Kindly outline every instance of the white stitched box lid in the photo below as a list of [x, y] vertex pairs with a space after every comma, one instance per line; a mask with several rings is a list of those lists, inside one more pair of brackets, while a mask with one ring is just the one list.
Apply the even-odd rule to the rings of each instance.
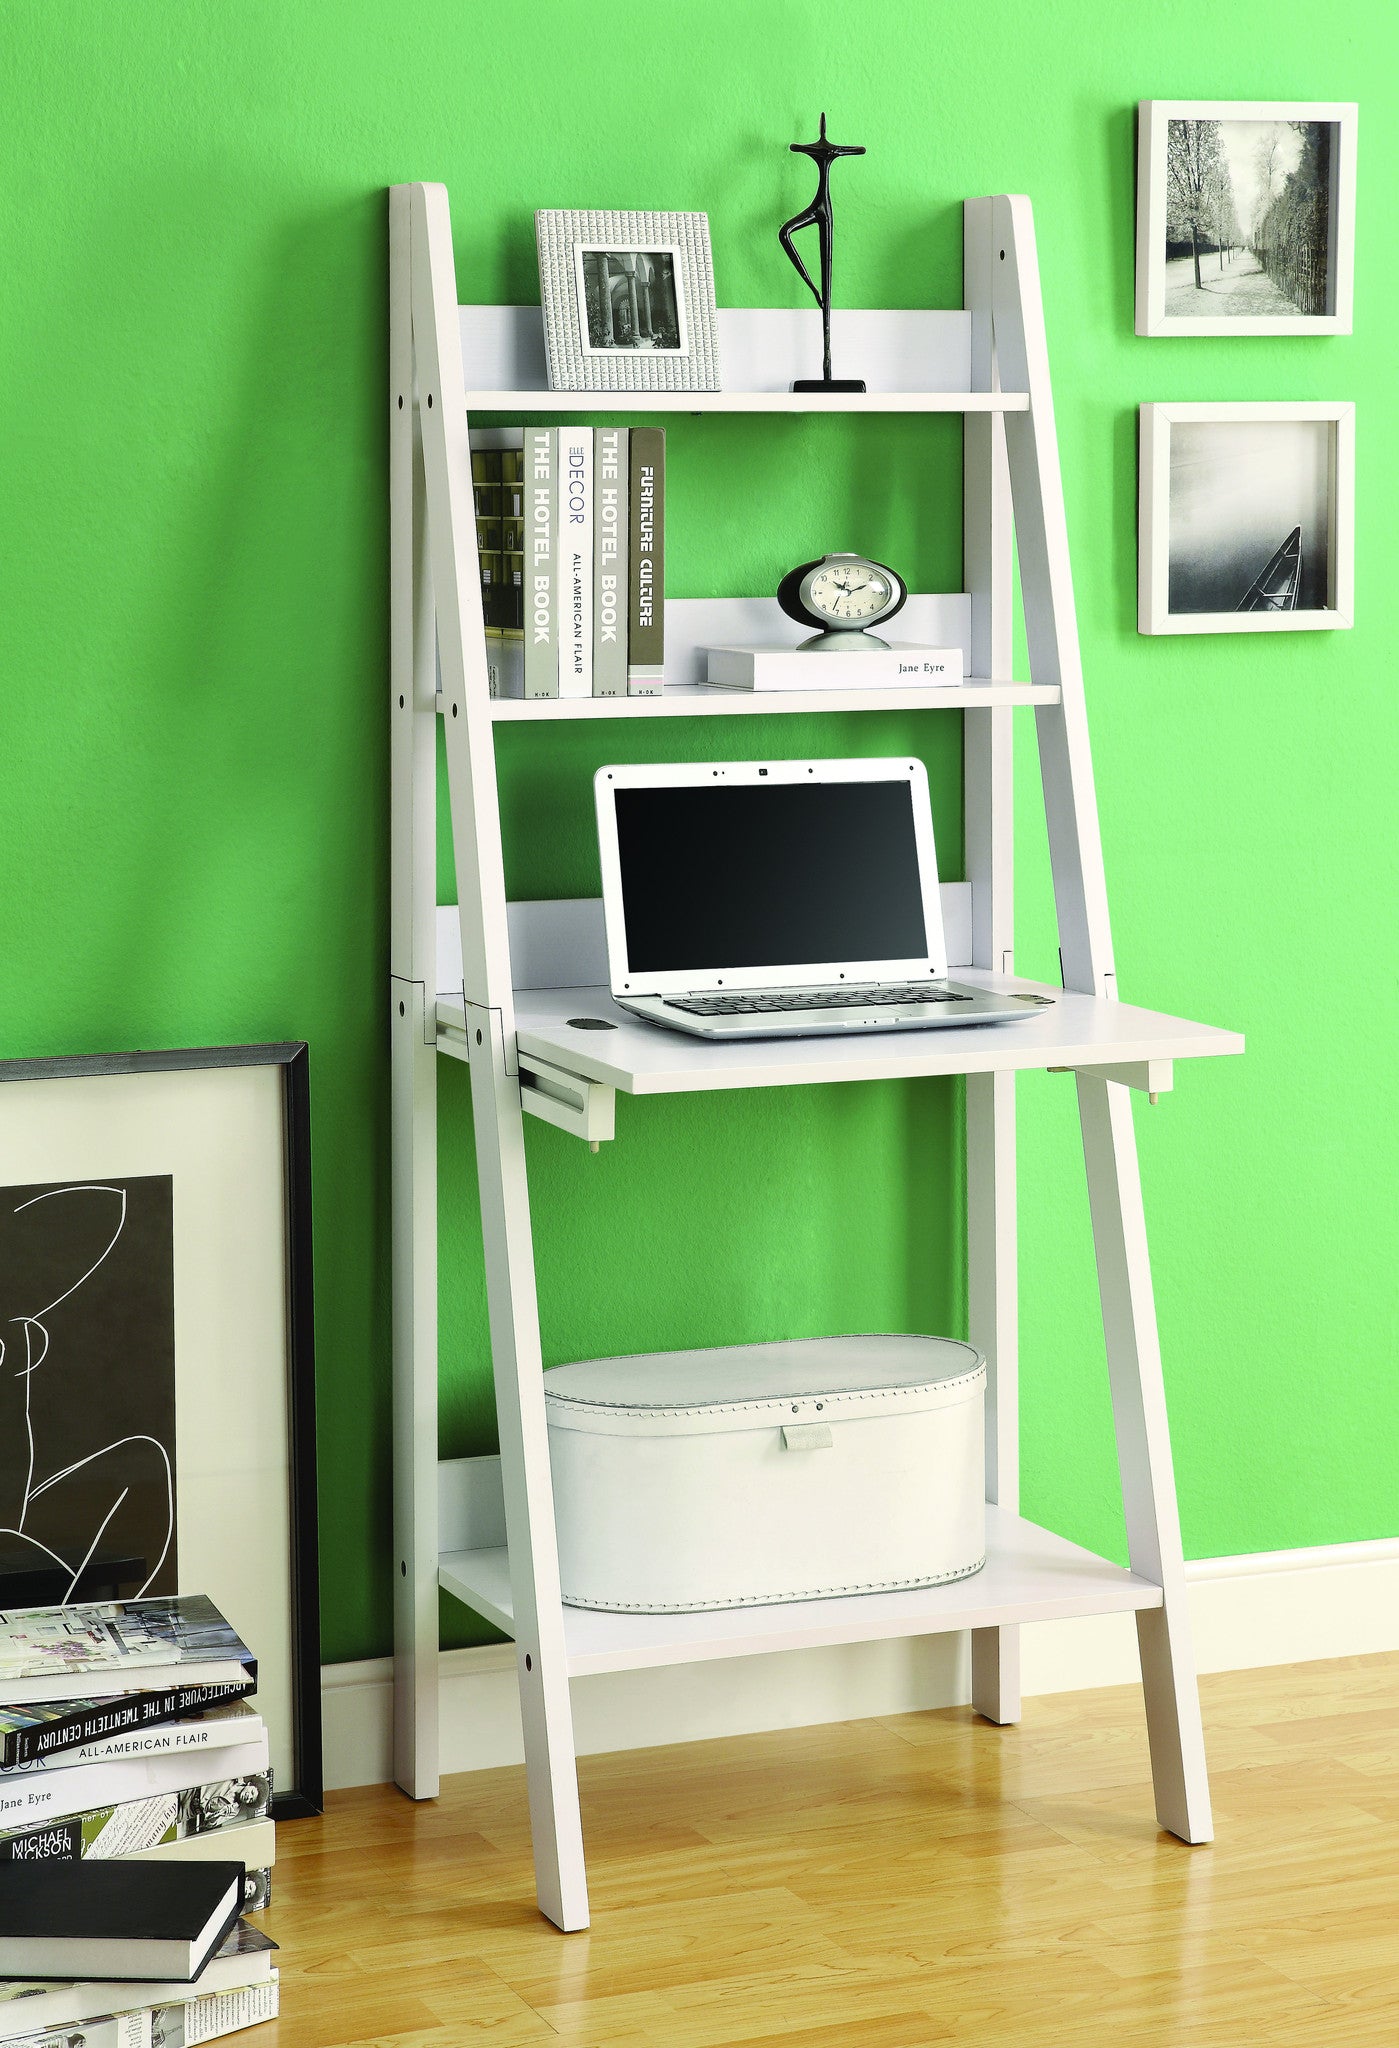
[[707, 1434], [818, 1420], [833, 1421], [925, 1410], [981, 1397], [985, 1379], [985, 1359], [972, 1345], [950, 1339], [905, 1335], [853, 1335], [579, 1361], [552, 1369], [544, 1378], [549, 1426], [605, 1435]]

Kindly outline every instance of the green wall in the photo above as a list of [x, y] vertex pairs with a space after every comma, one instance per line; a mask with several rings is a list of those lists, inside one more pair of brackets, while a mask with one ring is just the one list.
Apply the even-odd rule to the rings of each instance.
[[[1266, 0], [1123, 9], [986, 0], [841, 8], [680, 0], [647, 15], [373, 0], [226, 1], [7, 0], [0, 60], [5, 538], [0, 553], [0, 1055], [305, 1036], [313, 1056], [324, 1632], [328, 1660], [380, 1653], [389, 1641], [389, 1370], [386, 1046], [385, 185], [421, 176], [448, 184], [463, 297], [532, 298], [535, 204], [707, 208], [722, 300], [799, 304], [774, 229], [806, 196], [807, 173], [785, 151], [821, 110], [871, 153], [837, 171], [844, 304], [957, 304], [963, 194], [1023, 189], [1035, 200], [1122, 994], [1246, 1031], [1247, 1058], [1189, 1068], [1140, 1130], [1187, 1548], [1195, 1555], [1384, 1536], [1398, 1529], [1392, 1383], [1395, 1290], [1394, 737], [1389, 621], [1395, 544], [1395, 38], [1389, 9], [1361, 0], [1279, 18]], [[529, 1130], [546, 1356], [864, 1327], [961, 1328], [959, 1094], [950, 1085], [894, 1085], [618, 1106], [619, 1141], [596, 1158], [545, 1126]], [[1355, 338], [1138, 341], [1132, 335], [1134, 101], [1202, 94], [1362, 101]], [[1320, 397], [1358, 402], [1357, 628], [1279, 638], [1139, 639], [1134, 624], [1135, 405], [1147, 399]], [[882, 551], [927, 587], [958, 585], [958, 423], [678, 421], [672, 438], [672, 592], [768, 592], [781, 568], [832, 545]], [[1023, 1085], [1025, 1505], [1069, 1534], [1121, 1555], [1121, 1532], [1071, 1082], [1036, 1074]], [[686, 735], [506, 732], [500, 742], [512, 887], [522, 896], [592, 889], [586, 777], [599, 759], [678, 749]], [[484, 1448], [492, 1427], [466, 1089], [450, 1065], [441, 1092], [453, 1272], [444, 1285], [444, 1448]], [[732, 749], [925, 752], [947, 867], [959, 860], [958, 756], [943, 723], [910, 717], [746, 724]], [[1022, 968], [1052, 974], [1054, 945], [1028, 727], [1021, 795]]]

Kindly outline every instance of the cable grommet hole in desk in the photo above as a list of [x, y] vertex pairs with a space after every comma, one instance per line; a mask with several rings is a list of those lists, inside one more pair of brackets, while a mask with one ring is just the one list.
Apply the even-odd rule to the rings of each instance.
[[615, 1023], [610, 1020], [593, 1017], [575, 1017], [567, 1020], [569, 1027], [585, 1031], [612, 1030], [618, 1028]]

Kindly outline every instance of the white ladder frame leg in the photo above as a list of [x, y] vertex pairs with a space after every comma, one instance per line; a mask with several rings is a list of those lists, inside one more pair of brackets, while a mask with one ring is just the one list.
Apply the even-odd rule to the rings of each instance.
[[537, 1887], [540, 1909], [565, 1932], [587, 1927], [589, 1918], [568, 1669], [559, 1579], [508, 939], [503, 863], [476, 546], [475, 513], [448, 199], [440, 184], [410, 187], [412, 327], [454, 845], [456, 849], [466, 1022], [518, 1671]]
[[[1018, 1513], [1018, 1323], [1015, 1076], [1005, 1073], [966, 1077], [968, 1334], [987, 1359], [985, 1498]], [[998, 973], [1013, 973], [1013, 713], [1005, 707], [964, 713], [965, 874], [972, 887], [973, 925], [972, 963]], [[969, 413], [964, 422], [964, 586], [971, 598], [971, 673], [992, 680], [1013, 679], [1012, 594], [1013, 520], [1004, 427], [1001, 415]], [[997, 386], [993, 322], [993, 201], [967, 201], [964, 222], [964, 298], [972, 317], [972, 384], [980, 390]], [[1021, 1716], [1020, 1626], [1009, 1624], [971, 1632], [972, 1702], [980, 1714], [999, 1725], [1016, 1722]]]
[[435, 614], [427, 550], [422, 442], [414, 396], [411, 291], [411, 228], [408, 189], [400, 186], [390, 192], [390, 362], [391, 870], [389, 1023], [391, 1049], [395, 1633], [394, 1772], [397, 1783], [413, 1798], [431, 1798], [438, 1792], [438, 1523], [437, 1258], [435, 822], [436, 728]]
[[[1131, 1568], [1163, 1587], [1163, 1606], [1138, 1616], [1138, 1639], [1158, 1817], [1165, 1828], [1192, 1843], [1213, 1838], [1199, 1699], [1184, 1586], [1183, 1557], [1134, 1129], [1128, 1090], [1120, 1084], [1080, 1074], [1077, 1086]], [[1027, 198], [1002, 196], [994, 201], [993, 327], [999, 367], [1009, 385], [1029, 392], [1029, 410], [1006, 416], [1006, 438], [1016, 504], [1016, 536], [1032, 679], [1061, 684], [1061, 702], [1035, 710], [1065, 987], [1115, 999], [1116, 986], [1032, 215]]]
[[1162, 1827], [1193, 1844], [1213, 1839], [1210, 1796], [1189, 1620], [1181, 1538], [1130, 1091], [1119, 1084], [1081, 1075], [1076, 1077], [1130, 1559], [1133, 1571], [1162, 1585], [1163, 1605], [1136, 1615], [1157, 1817]]

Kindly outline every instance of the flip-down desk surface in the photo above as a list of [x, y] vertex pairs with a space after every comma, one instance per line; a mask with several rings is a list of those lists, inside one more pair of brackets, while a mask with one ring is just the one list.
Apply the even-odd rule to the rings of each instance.
[[[1245, 1042], [1238, 1033], [1024, 980], [958, 967], [953, 976], [969, 985], [1052, 995], [1053, 1006], [1020, 1019], [976, 1026], [767, 1040], [709, 1041], [646, 1023], [615, 1005], [606, 987], [524, 990], [516, 992], [518, 1051], [578, 1077], [634, 1095], [642, 1095], [1030, 1069], [1126, 1066], [1241, 1053]], [[461, 996], [438, 996], [438, 1028], [463, 1034], [465, 1018]], [[612, 1030], [578, 1028], [570, 1019], [602, 1019]]]

